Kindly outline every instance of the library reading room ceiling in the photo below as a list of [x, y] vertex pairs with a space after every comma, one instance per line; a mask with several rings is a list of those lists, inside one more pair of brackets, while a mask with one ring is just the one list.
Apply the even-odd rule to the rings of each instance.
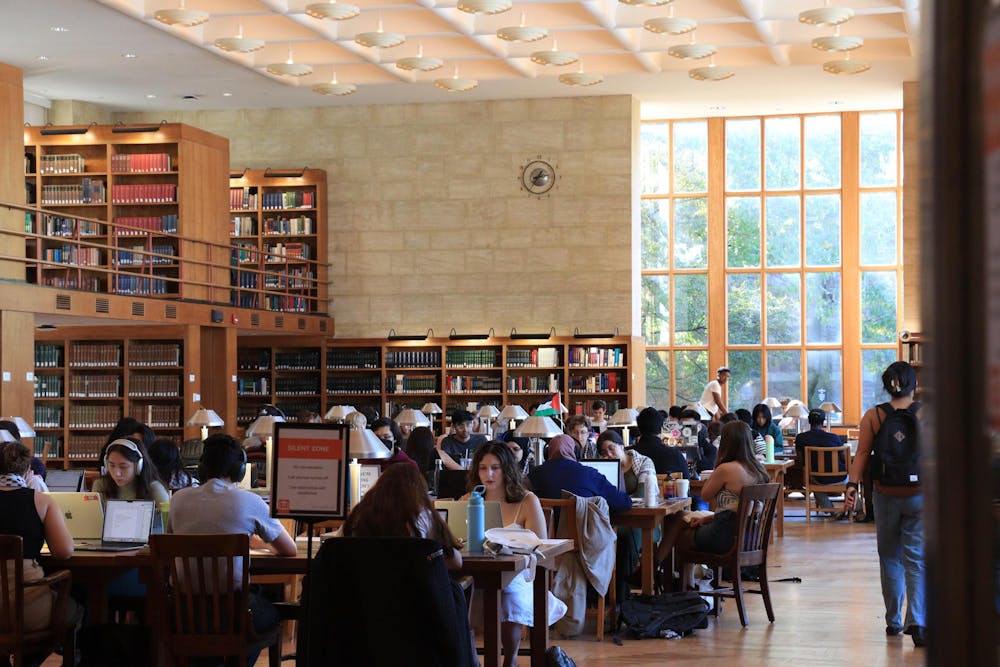
[[[346, 3], [303, 0], [8, 0], [5, 15], [6, 44], [0, 46], [0, 59], [25, 69], [26, 89], [48, 99], [80, 99], [119, 109], [287, 107], [350, 103], [413, 102], [632, 93], [645, 102], [673, 104], [677, 110], [695, 99], [701, 110], [728, 105], [730, 114], [749, 99], [759, 105], [776, 99], [793, 108], [799, 96], [852, 106], [883, 106], [892, 102], [875, 97], [891, 89], [898, 98], [901, 80], [915, 78], [920, 0], [526, 0], [350, 0]], [[758, 112], [792, 111], [764, 106]]]

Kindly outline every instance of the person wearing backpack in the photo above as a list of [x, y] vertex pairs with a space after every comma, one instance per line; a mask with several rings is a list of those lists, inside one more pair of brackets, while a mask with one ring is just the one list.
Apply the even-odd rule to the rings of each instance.
[[[874, 502], [877, 543], [880, 562], [881, 584], [886, 611], [886, 634], [893, 637], [904, 631], [911, 636], [916, 647], [926, 646], [924, 539], [922, 521], [922, 491], [919, 466], [919, 423], [916, 415], [921, 405], [912, 398], [916, 387], [916, 372], [907, 362], [898, 361], [889, 365], [882, 376], [883, 387], [892, 399], [868, 410], [861, 420], [859, 443], [845, 491], [845, 509], [854, 507], [857, 498], [858, 484], [869, 466], [874, 480]], [[904, 595], [906, 600], [905, 626], [902, 617]]]

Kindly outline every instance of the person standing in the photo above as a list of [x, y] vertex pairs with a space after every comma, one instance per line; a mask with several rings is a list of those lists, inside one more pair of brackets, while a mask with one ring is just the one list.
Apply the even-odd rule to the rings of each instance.
[[[892, 400], [869, 409], [862, 417], [858, 447], [845, 490], [845, 509], [854, 507], [857, 496], [858, 486], [867, 468], [871, 467], [874, 484], [873, 498], [882, 590], [886, 612], [886, 635], [893, 636], [904, 631], [911, 636], [915, 647], [926, 646], [924, 539], [922, 520], [922, 494], [916, 445], [920, 427], [914, 415], [919, 408], [913, 397], [916, 386], [916, 371], [906, 362], [898, 361], [889, 365], [882, 376], [883, 387]], [[904, 597], [906, 601], [905, 627], [902, 618]]]
[[722, 395], [724, 385], [726, 385], [730, 377], [731, 373], [728, 367], [723, 366], [717, 369], [717, 379], [710, 381], [706, 386], [699, 401], [700, 405], [712, 416], [712, 420], [716, 420], [728, 411]]

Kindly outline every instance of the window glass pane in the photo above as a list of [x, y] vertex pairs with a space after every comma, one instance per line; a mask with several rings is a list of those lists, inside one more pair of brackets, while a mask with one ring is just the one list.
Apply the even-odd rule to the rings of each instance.
[[806, 343], [811, 344], [839, 344], [841, 340], [841, 278], [839, 272], [806, 273]]
[[836, 266], [840, 265], [841, 209], [840, 195], [810, 195], [805, 198], [806, 214], [806, 230], [805, 237], [807, 266]]
[[890, 364], [897, 360], [897, 349], [868, 349], [862, 351], [862, 367], [861, 408], [862, 412], [878, 404], [890, 400], [889, 395], [884, 391], [881, 380], [881, 375]]
[[860, 114], [859, 125], [860, 185], [864, 187], [894, 185], [897, 183], [897, 115], [893, 112], [887, 113], [872, 113]]
[[759, 197], [735, 197], [727, 199], [726, 206], [727, 252], [727, 266], [732, 267], [751, 267], [760, 266], [760, 225], [761, 217]]
[[641, 201], [642, 269], [668, 269], [670, 256], [669, 237], [669, 209], [670, 201], [666, 199], [646, 199]]
[[707, 192], [708, 154], [707, 122], [703, 121], [674, 123], [674, 192]]
[[860, 194], [860, 260], [862, 265], [893, 265], [897, 263], [897, 235], [896, 231], [897, 209], [896, 192], [866, 192]]
[[680, 274], [675, 276], [675, 300], [674, 304], [675, 324], [675, 345], [707, 345], [708, 339], [708, 311], [707, 274]]
[[647, 404], [659, 407], [671, 405], [669, 351], [646, 351], [646, 370]]
[[801, 265], [800, 233], [801, 214], [800, 209], [800, 198], [796, 196], [775, 196], [766, 198], [766, 262], [768, 267], [789, 267]]
[[805, 188], [839, 188], [841, 183], [841, 118], [836, 115], [810, 116], [805, 118]]
[[656, 193], [667, 193], [669, 189], [669, 161], [670, 157], [669, 142], [669, 123], [642, 123], [640, 129], [641, 189], [643, 194]]
[[801, 371], [802, 365], [801, 354], [800, 350], [769, 350], [767, 354], [767, 395], [772, 396], [780, 400], [785, 398], [801, 400]]
[[[808, 398], [806, 402], [810, 409], [817, 408], [825, 402], [836, 403], [842, 411], [844, 407], [843, 376], [841, 369], [840, 350], [809, 350], [806, 354], [807, 365], [806, 378], [806, 385], [808, 389]], [[842, 415], [834, 413], [827, 418], [832, 422], [842, 422]]]
[[893, 271], [884, 271], [880, 272], [861, 272], [861, 299], [862, 343], [888, 343], [896, 340], [897, 297], [896, 282], [897, 274]]
[[675, 374], [676, 392], [673, 404], [684, 406], [694, 404], [699, 400], [708, 380], [708, 354], [706, 350], [684, 350], [674, 352], [675, 366]]
[[801, 302], [800, 273], [767, 274], [766, 320], [768, 344], [799, 344], [801, 340]]
[[800, 119], [796, 117], [789, 118], [765, 118], [765, 176], [766, 188], [770, 190], [781, 189], [797, 189], [800, 185]]
[[642, 279], [642, 335], [648, 345], [669, 345], [669, 275], [644, 275]]
[[760, 121], [756, 119], [741, 119], [737, 120], [727, 120], [725, 125], [726, 145], [725, 163], [726, 167], [726, 191], [752, 191], [761, 189], [760, 161], [761, 141]]
[[707, 268], [707, 200], [702, 198], [675, 199], [674, 210], [674, 231], [675, 237], [673, 258], [675, 268]]
[[731, 412], [742, 407], [750, 411], [761, 399], [761, 354], [760, 350], [745, 351], [741, 350], [728, 352], [728, 365], [731, 370], [729, 385], [727, 406]]
[[761, 340], [760, 330], [761, 310], [761, 287], [759, 274], [730, 274], [728, 278], [727, 301], [727, 320], [728, 340], [729, 344], [759, 344]]

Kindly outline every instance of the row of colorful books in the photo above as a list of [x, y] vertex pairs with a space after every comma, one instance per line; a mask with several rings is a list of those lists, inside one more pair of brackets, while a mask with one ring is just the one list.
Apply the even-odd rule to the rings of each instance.
[[163, 172], [172, 171], [172, 159], [170, 155], [165, 153], [131, 153], [129, 154], [116, 154], [111, 157], [111, 168], [113, 172], [136, 173]]
[[140, 184], [116, 184], [112, 191], [112, 203], [117, 204], [162, 203], [172, 203], [176, 201], [177, 185], [173, 183], [144, 183]]
[[96, 179], [85, 178], [78, 184], [42, 185], [41, 204], [59, 205], [74, 204], [103, 204], [106, 200], [106, 191], [104, 182]]

